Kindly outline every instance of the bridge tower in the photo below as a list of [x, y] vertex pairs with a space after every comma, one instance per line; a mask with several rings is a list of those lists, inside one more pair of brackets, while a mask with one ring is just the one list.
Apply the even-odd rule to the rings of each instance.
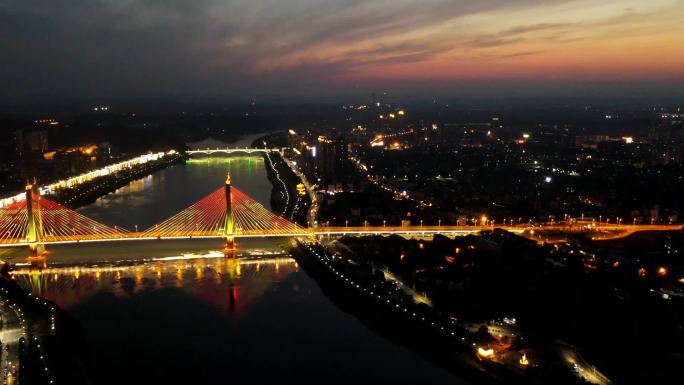
[[27, 232], [26, 239], [28, 243], [30, 252], [29, 259], [32, 260], [44, 260], [45, 256], [45, 247], [43, 243], [44, 234], [41, 211], [38, 202], [40, 195], [38, 185], [34, 178], [34, 183], [27, 183], [25, 192], [26, 196], [27, 222]]
[[236, 244], [234, 238], [234, 223], [232, 210], [231, 189], [231, 181], [230, 174], [228, 174], [226, 179], [225, 186], [226, 214], [226, 219], [224, 231], [224, 234], [226, 238], [226, 243], [224, 251], [226, 252], [226, 255], [234, 256], [234, 252], [236, 249]]

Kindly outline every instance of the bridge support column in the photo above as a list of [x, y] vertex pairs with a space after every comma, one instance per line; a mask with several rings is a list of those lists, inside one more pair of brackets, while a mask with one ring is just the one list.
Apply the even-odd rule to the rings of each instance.
[[232, 212], [232, 206], [231, 181], [230, 174], [228, 174], [226, 179], [225, 188], [226, 212], [226, 219], [224, 233], [226, 240], [224, 251], [226, 257], [234, 258], [236, 249], [237, 249], [235, 240], [234, 235], [234, 224]]
[[25, 192], [26, 196], [27, 224], [27, 240], [29, 248], [29, 261], [33, 264], [35, 262], [41, 265], [45, 265], [46, 253], [45, 245], [42, 242], [44, 236], [43, 231], [42, 218], [38, 201], [40, 194], [35, 178], [33, 184], [27, 183]]

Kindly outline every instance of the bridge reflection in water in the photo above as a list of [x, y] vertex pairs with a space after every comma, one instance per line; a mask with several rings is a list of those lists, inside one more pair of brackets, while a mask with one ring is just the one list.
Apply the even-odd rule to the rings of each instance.
[[138, 294], [167, 289], [179, 289], [222, 311], [238, 313], [252, 301], [267, 292], [272, 284], [281, 281], [291, 274], [299, 271], [299, 267], [294, 259], [285, 255], [248, 259], [225, 259], [220, 251], [207, 253], [204, 257], [184, 256], [159, 258], [142, 262], [121, 263], [95, 266], [72, 266], [37, 269], [27, 267], [14, 270], [10, 273], [21, 286], [29, 289], [33, 293], [56, 303], [62, 308], [67, 310], [85, 302], [99, 293], [110, 293], [119, 298], [128, 298]]

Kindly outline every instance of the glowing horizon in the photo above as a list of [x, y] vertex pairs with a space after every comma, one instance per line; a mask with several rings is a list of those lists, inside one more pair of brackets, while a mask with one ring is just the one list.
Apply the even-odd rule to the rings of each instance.
[[[286, 2], [275, 0], [199, 0], [194, 2], [138, 0], [116, 2], [97, 0], [88, 2], [59, 0], [0, 5], [0, 18], [6, 21], [0, 28], [0, 35], [6, 36], [5, 96], [25, 93], [144, 94], [214, 95], [251, 93], [257, 95], [301, 93], [322, 94], [387, 87], [402, 88], [402, 83], [427, 90], [440, 86], [469, 84], [514, 83], [536, 87], [536, 82], [543, 81], [576, 85], [580, 82], [639, 83], [663, 85], [684, 83], [684, 2], [677, 0], [544, 0], [482, 0], [478, 2], [445, 0], [294, 0]], [[51, 60], [36, 60], [37, 53]]]

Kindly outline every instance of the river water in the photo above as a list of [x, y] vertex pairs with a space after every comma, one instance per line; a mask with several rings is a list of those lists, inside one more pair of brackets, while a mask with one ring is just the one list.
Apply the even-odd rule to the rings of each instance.
[[[462, 380], [411, 351], [373, 333], [356, 318], [338, 309], [319, 288], [278, 245], [285, 240], [240, 240], [238, 260], [222, 258], [220, 241], [149, 241], [52, 247], [47, 270], [38, 272], [20, 268], [14, 274], [20, 284], [55, 302], [69, 313], [82, 327], [87, 353], [85, 365], [93, 384], [365, 384], [464, 384]], [[235, 157], [197, 159], [159, 171], [118, 190], [79, 210], [83, 214], [107, 224], [133, 229], [149, 227], [186, 207], [222, 186], [226, 172], [230, 171], [234, 186], [268, 207], [271, 189], [261, 157]]]

